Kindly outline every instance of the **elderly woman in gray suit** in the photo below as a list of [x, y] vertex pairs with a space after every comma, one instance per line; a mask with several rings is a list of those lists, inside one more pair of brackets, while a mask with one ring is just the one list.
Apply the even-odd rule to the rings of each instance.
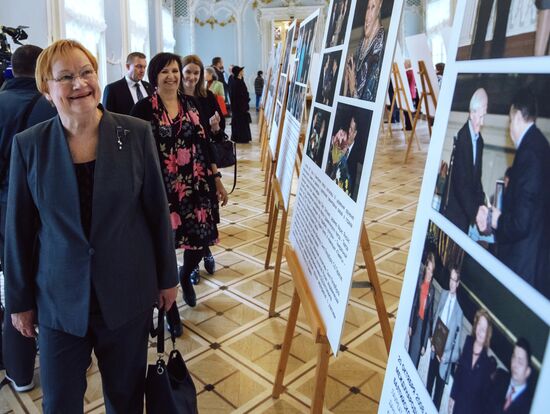
[[107, 413], [142, 413], [148, 337], [154, 302], [169, 309], [176, 298], [177, 268], [167, 202], [150, 126], [143, 121], [107, 112], [99, 105], [100, 95], [97, 74], [97, 61], [89, 51], [76, 41], [59, 40], [41, 52], [37, 63], [36, 76], [38, 88], [57, 109], [59, 116], [15, 136], [12, 149], [6, 230], [5, 256], [6, 300], [13, 324], [24, 336], [35, 337], [35, 322], [39, 325], [40, 369], [44, 413], [82, 413], [87, 371], [92, 350], [98, 358]]

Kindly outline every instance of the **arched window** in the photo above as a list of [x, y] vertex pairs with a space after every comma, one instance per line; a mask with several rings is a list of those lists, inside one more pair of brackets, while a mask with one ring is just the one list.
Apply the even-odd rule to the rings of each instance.
[[128, 37], [128, 45], [129, 49], [128, 52], [142, 52], [150, 59], [149, 19], [148, 0], [128, 0], [128, 26], [129, 30]]

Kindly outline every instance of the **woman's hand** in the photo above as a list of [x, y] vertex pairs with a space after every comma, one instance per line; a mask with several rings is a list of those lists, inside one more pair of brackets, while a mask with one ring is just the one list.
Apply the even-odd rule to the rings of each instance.
[[23, 312], [11, 314], [12, 323], [16, 330], [20, 332], [24, 336], [30, 338], [36, 337], [36, 332], [34, 326], [36, 322], [36, 316], [35, 311], [31, 309], [31, 310]]
[[167, 311], [171, 308], [176, 299], [177, 295], [177, 286], [174, 286], [176, 287], [165, 289], [160, 289], [159, 292], [159, 309], [160, 309], [164, 308], [166, 312]]
[[216, 188], [216, 194], [221, 205], [224, 206], [227, 204], [228, 200], [228, 194], [220, 178], [216, 176], [215, 180]]
[[213, 133], [217, 133], [220, 129], [220, 125], [219, 127], [220, 121], [220, 116], [217, 111], [216, 111], [214, 115], [209, 119], [209, 123], [211, 127], [211, 129]]

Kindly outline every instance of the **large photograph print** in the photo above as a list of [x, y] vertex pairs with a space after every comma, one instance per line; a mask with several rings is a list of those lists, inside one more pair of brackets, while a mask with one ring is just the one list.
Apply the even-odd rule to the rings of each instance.
[[434, 223], [430, 222], [425, 241], [408, 327], [405, 346], [414, 365], [436, 408], [439, 413], [529, 413], [535, 393], [548, 339], [549, 327], [509, 290], [467, 253]]
[[550, 2], [546, 0], [468, 0], [468, 5], [462, 28], [460, 42], [457, 55], [457, 60], [467, 60], [531, 56], [543, 56], [549, 54], [550, 15]]
[[550, 75], [540, 74], [458, 74], [450, 113], [432, 206], [482, 247], [494, 255], [520, 277], [550, 299], [550, 192], [548, 188], [550, 181], [550, 101]]
[[330, 15], [330, 20], [328, 32], [325, 45], [325, 48], [329, 48], [340, 45], [343, 43], [345, 36], [350, 9], [351, 4], [351, 0], [335, 0]]
[[357, 2], [347, 54], [342, 82], [341, 96], [349, 97], [374, 102], [376, 98], [377, 89], [382, 66], [385, 47], [394, 0], [365, 0]]
[[330, 145], [326, 167], [326, 174], [348, 195], [356, 202], [359, 189], [368, 137], [368, 133], [370, 129], [372, 115], [372, 111], [365, 109], [341, 103], [338, 103], [336, 110], [336, 114], [332, 132]]

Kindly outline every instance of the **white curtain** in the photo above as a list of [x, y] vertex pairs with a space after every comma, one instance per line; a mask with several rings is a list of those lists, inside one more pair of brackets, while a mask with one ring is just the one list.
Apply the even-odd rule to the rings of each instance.
[[163, 52], [174, 52], [175, 43], [176, 43], [174, 36], [174, 28], [173, 17], [171, 8], [164, 7], [163, 5], [161, 18], [162, 23], [162, 34]]
[[99, 67], [99, 79], [101, 84], [105, 85], [106, 75], [105, 36], [106, 25], [104, 15], [104, 0], [86, 0], [86, 7], [83, 7], [81, 0], [64, 0], [64, 13], [65, 37], [69, 39], [74, 39], [80, 42], [97, 58]]
[[129, 33], [129, 52], [142, 52], [150, 59], [149, 53], [150, 49], [149, 32], [149, 15], [148, 0], [128, 0], [128, 15], [129, 19], [128, 23]]
[[426, 6], [426, 28], [427, 36], [430, 40], [432, 52], [432, 58], [434, 63], [442, 62], [446, 62], [445, 36], [451, 29], [455, 6], [455, 0], [428, 0]]

